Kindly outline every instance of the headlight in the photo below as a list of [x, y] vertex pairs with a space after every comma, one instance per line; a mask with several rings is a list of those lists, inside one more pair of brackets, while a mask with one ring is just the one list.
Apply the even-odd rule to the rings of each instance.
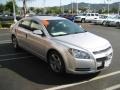
[[84, 59], [90, 59], [90, 55], [88, 53], [81, 50], [73, 49], [69, 49], [69, 51], [75, 58]]

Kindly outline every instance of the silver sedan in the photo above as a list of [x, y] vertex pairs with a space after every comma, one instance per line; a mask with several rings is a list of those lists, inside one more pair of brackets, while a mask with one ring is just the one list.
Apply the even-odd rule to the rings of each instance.
[[86, 31], [82, 28], [76, 24], [66, 19], [58, 17], [50, 16], [34, 16], [32, 17], [27, 17], [19, 21], [14, 25], [11, 28], [11, 37], [14, 48], [19, 49], [19, 47], [21, 47], [26, 50], [39, 57], [48, 63], [52, 71], [54, 71], [56, 73], [70, 73], [81, 74], [94, 73], [102, 70], [109, 67], [110, 66], [113, 54], [113, 50], [111, 45], [108, 40], [98, 36]]

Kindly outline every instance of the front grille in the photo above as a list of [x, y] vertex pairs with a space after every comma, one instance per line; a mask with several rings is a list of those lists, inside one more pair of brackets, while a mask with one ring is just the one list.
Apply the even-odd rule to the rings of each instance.
[[106, 57], [98, 58], [96, 60], [97, 62], [109, 60], [108, 59], [107, 55]]
[[103, 53], [111, 49], [111, 47], [109, 47], [103, 50], [93, 52], [94, 54], [98, 54]]
[[75, 71], [90, 71], [90, 68], [75, 68]]

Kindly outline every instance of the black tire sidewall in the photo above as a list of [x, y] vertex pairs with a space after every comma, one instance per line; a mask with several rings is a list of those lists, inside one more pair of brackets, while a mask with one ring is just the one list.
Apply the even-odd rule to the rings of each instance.
[[[65, 73], [65, 64], [63, 58], [60, 53], [59, 53], [56, 51], [52, 51], [48, 53], [48, 63], [51, 69], [54, 73], [63, 74]], [[59, 56], [61, 63], [61, 68], [60, 72], [56, 72], [52, 70], [54, 69], [52, 69], [50, 63], [50, 59], [49, 59], [53, 53], [54, 54], [55, 54]]]
[[[19, 44], [18, 46], [17, 38], [14, 36], [12, 36], [12, 42], [13, 46], [17, 51], [19, 48]], [[15, 38], [16, 46], [17, 47], [14, 46], [13, 41]]]

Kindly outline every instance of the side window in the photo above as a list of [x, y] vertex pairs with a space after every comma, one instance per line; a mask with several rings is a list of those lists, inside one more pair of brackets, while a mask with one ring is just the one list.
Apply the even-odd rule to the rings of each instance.
[[95, 14], [95, 16], [100, 16], [97, 14]]
[[31, 28], [32, 32], [34, 30], [42, 30], [43, 28], [41, 27], [43, 26], [38, 23], [34, 21], [33, 20], [31, 24]]
[[91, 16], [94, 16], [94, 14], [91, 14]]
[[26, 29], [30, 29], [30, 20], [22, 20], [19, 24], [19, 26]]
[[90, 14], [87, 14], [87, 16], [90, 16]]

